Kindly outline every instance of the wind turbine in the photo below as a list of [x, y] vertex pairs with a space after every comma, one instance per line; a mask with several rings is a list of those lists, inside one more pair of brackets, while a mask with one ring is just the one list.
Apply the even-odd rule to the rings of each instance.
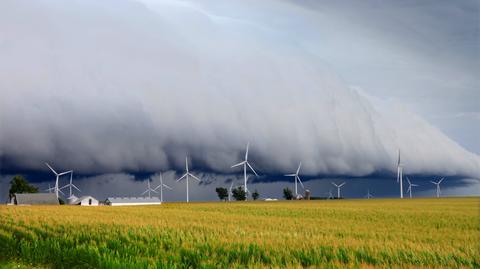
[[70, 181], [70, 183], [60, 188], [60, 190], [65, 188], [68, 187], [69, 187], [69, 197], [67, 198], [74, 198], [72, 190], [72, 187], [79, 191], [80, 192], [82, 191], [76, 186], [72, 183], [73, 177], [73, 169], [70, 174], [71, 174]]
[[409, 193], [410, 198], [412, 198], [412, 187], [415, 187], [420, 185], [414, 184], [413, 185], [407, 176], [406, 178], [409, 185], [408, 189], [407, 190], [408, 194]]
[[147, 193], [148, 193], [148, 197], [151, 198], [151, 192], [159, 193], [156, 190], [152, 189], [150, 183], [150, 179], [148, 179], [147, 182], [147, 189], [140, 195], [143, 195]]
[[398, 152], [397, 173], [397, 183], [400, 183], [400, 198], [403, 199], [403, 165], [401, 164], [400, 149]]
[[439, 182], [429, 181], [432, 183], [436, 185], [436, 194], [437, 198], [439, 198], [441, 193], [440, 187], [440, 183], [446, 178], [444, 176], [443, 178], [438, 181]]
[[247, 143], [246, 151], [245, 156], [245, 160], [239, 163], [232, 166], [230, 167], [232, 168], [236, 167], [241, 166], [243, 165], [244, 175], [244, 189], [246, 193], [248, 193], [247, 184], [247, 165], [255, 175], [258, 176], [258, 175], [251, 165], [248, 161], [249, 143]]
[[163, 183], [163, 177], [161, 172], [160, 175], [160, 185], [156, 187], [153, 191], [156, 191], [159, 187], [160, 189], [160, 199], [163, 204], [163, 187], [167, 187], [165, 188], [172, 190], [172, 188], [167, 185]]
[[186, 172], [183, 176], [176, 180], [176, 183], [184, 178], [186, 178], [186, 182], [187, 200], [187, 204], [189, 201], [189, 177], [191, 177], [200, 182], [201, 182], [201, 180], [189, 172], [188, 162], [188, 158], [187, 156], [185, 160], [186, 168]]
[[53, 189], [49, 183], [48, 185], [48, 189], [45, 189], [45, 191], [49, 191], [47, 192], [51, 193]]
[[334, 197], [332, 193], [332, 191], [333, 190], [329, 189], [328, 196], [329, 194], [328, 199], [333, 199]]
[[45, 163], [49, 168], [56, 176], [55, 186], [54, 187], [54, 191], [58, 200], [59, 196], [59, 192], [65, 195], [59, 188], [59, 177], [61, 176], [72, 172], [71, 170], [66, 172], [58, 173], [47, 163]]
[[301, 180], [300, 181], [299, 173], [302, 163], [300, 162], [297, 170], [296, 173], [292, 174], [288, 174], [284, 176], [290, 177], [294, 177], [295, 179], [295, 198], [298, 198], [297, 184], [297, 180], [301, 185], [303, 189], [304, 187], [304, 186]]
[[370, 192], [368, 188], [367, 193], [368, 194], [364, 197], [368, 199], [373, 198], [373, 194], [372, 196]]
[[232, 191], [234, 181], [232, 180], [231, 184], [229, 188], [228, 195], [228, 201], [230, 202], [231, 201]]
[[345, 185], [345, 182], [344, 182], [339, 185], [335, 184], [337, 183], [332, 182], [332, 183], [336, 188], [337, 186], [337, 198], [338, 198], [342, 197], [340, 195], [340, 190], [343, 185]]

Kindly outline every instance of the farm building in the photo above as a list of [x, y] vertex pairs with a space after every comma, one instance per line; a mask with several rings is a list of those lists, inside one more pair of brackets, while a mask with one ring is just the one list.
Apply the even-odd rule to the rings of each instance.
[[74, 195], [71, 195], [71, 196], [67, 198], [67, 203], [70, 205], [74, 205], [75, 203], [78, 199], [79, 198]]
[[147, 205], [160, 205], [161, 203], [160, 199], [157, 197], [150, 197], [152, 198], [144, 197], [111, 197], [106, 200], [106, 204], [108, 205], [115, 206], [126, 206]]
[[19, 194], [15, 194], [13, 200], [13, 204], [18, 205], [59, 205], [59, 201], [54, 193], [17, 193]]
[[99, 205], [99, 201], [93, 197], [91, 196], [83, 196], [79, 198], [75, 197], [71, 199], [69, 199], [69, 204], [71, 205], [90, 206], [97, 206]]

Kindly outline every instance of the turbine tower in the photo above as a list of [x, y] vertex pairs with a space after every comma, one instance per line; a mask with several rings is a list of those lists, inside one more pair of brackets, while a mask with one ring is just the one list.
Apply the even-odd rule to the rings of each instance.
[[244, 165], [243, 166], [244, 174], [244, 187], [245, 193], [248, 193], [247, 184], [247, 179], [248, 181], [247, 174], [247, 165], [253, 173], [257, 176], [259, 176], [248, 161], [249, 143], [247, 143], [246, 151], [245, 156], [245, 160], [239, 163], [232, 166], [231, 168], [232, 168]]
[[50, 193], [53, 193], [51, 192], [55, 189], [51, 187], [50, 182], [48, 185], [48, 189], [44, 190], [47, 191]]
[[397, 183], [401, 184], [400, 185], [400, 198], [403, 199], [403, 165], [401, 164], [400, 149], [398, 152], [397, 173]]
[[56, 179], [54, 189], [54, 191], [58, 200], [59, 196], [59, 192], [63, 194], [64, 195], [59, 188], [59, 177], [66, 174], [70, 173], [73, 171], [68, 171], [60, 173], [58, 173], [47, 163], [45, 163], [48, 168], [56, 175]]
[[368, 188], [367, 193], [368, 194], [364, 197], [368, 199], [373, 198], [373, 194], [372, 196], [370, 192]]
[[172, 190], [172, 188], [167, 185], [163, 183], [163, 177], [161, 172], [160, 175], [160, 185], [156, 187], [153, 191], [156, 191], [159, 187], [160, 189], [160, 199], [163, 204], [163, 187], [167, 187], [165, 188]]
[[60, 188], [60, 190], [65, 188], [69, 187], [69, 198], [68, 196], [69, 200], [71, 198], [75, 198], [72, 191], [72, 188], [74, 188], [80, 192], [82, 191], [78, 188], [78, 187], [74, 185], [72, 181], [73, 179], [73, 169], [70, 174], [71, 174], [70, 181], [70, 183]]
[[230, 202], [231, 201], [232, 191], [234, 181], [232, 180], [231, 184], [229, 188], [228, 195], [228, 201]]
[[201, 180], [189, 172], [188, 162], [188, 158], [187, 156], [185, 160], [186, 168], [186, 172], [183, 176], [176, 180], [176, 183], [184, 178], [186, 178], [186, 184], [187, 200], [187, 204], [189, 201], [189, 177], [191, 177], [200, 182], [201, 182]]
[[406, 178], [409, 185], [408, 189], [407, 190], [408, 194], [409, 193], [410, 198], [412, 198], [412, 187], [415, 187], [420, 185], [414, 184], [413, 185], [407, 176]]
[[292, 174], [287, 174], [284, 176], [290, 177], [294, 177], [295, 181], [295, 198], [298, 198], [297, 181], [300, 182], [301, 185], [304, 190], [304, 186], [299, 176], [299, 173], [302, 163], [300, 162], [297, 170], [296, 173]]
[[439, 198], [441, 193], [440, 187], [440, 183], [446, 178], [444, 176], [443, 178], [438, 181], [439, 182], [430, 181], [431, 183], [436, 185], [436, 194], [437, 198]]
[[150, 183], [150, 179], [148, 179], [147, 182], [147, 189], [140, 195], [143, 195], [147, 193], [148, 193], [148, 197], [151, 198], [151, 192], [158, 193], [156, 190], [152, 189]]
[[336, 188], [337, 186], [337, 198], [339, 199], [341, 197], [340, 194], [340, 190], [343, 185], [345, 185], [345, 182], [344, 182], [339, 185], [335, 184], [337, 183], [332, 182], [332, 183]]

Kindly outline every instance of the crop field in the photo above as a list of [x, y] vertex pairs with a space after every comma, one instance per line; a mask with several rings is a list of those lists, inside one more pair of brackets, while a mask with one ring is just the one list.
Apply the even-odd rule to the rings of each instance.
[[170, 203], [159, 206], [123, 207], [23, 206], [0, 206], [0, 264], [19, 264], [42, 268], [263, 268], [423, 268], [480, 268], [480, 219], [480, 198], [445, 198], [441, 199], [411, 199], [397, 200], [391, 199], [274, 202], [190, 203]]

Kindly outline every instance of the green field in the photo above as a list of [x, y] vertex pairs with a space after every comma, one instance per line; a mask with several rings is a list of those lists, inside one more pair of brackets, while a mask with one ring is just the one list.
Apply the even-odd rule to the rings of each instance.
[[174, 203], [157, 206], [133, 207], [105, 207], [39, 206], [0, 206], [0, 264], [26, 264], [33, 266], [63, 268], [291, 268], [309, 267], [314, 268], [372, 268], [377, 267], [480, 268], [480, 223], [479, 218], [480, 198], [445, 198], [441, 199], [416, 199], [392, 200], [386, 199], [319, 201], [204, 203]]

